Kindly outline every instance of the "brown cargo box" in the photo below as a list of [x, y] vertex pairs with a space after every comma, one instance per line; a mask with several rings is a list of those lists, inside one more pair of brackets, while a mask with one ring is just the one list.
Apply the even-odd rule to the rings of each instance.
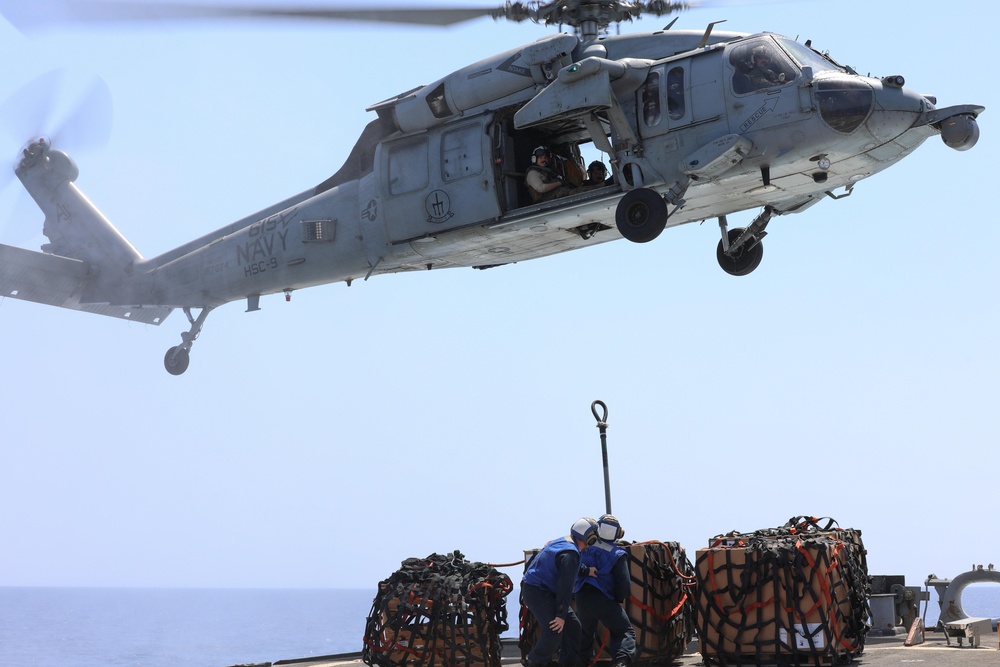
[[862, 651], [864, 632], [858, 632], [856, 611], [857, 591], [852, 590], [854, 577], [844, 565], [853, 544], [832, 537], [811, 535], [803, 538], [792, 536], [770, 536], [752, 541], [734, 540], [731, 546], [719, 546], [698, 551], [696, 556], [697, 590], [696, 603], [700, 650], [704, 657], [723, 664], [791, 662], [799, 664], [804, 661], [819, 664], [848, 660]]
[[446, 555], [433, 554], [424, 559], [413, 558], [403, 561], [401, 569], [381, 583], [366, 623], [362, 660], [373, 667], [500, 667], [500, 634], [507, 629], [505, 598], [512, 588], [509, 577], [489, 565], [467, 561], [459, 551]]

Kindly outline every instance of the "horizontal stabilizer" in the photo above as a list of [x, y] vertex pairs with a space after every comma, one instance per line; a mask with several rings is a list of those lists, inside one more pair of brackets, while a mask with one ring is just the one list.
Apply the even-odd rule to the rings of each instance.
[[165, 307], [136, 307], [81, 303], [80, 295], [89, 275], [88, 265], [82, 261], [0, 244], [0, 296], [13, 298], [93, 313], [147, 324], [160, 325], [173, 309]]

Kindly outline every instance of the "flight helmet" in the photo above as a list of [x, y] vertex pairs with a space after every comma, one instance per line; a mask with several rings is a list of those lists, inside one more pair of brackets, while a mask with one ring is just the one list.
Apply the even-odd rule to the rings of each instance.
[[599, 539], [598, 531], [599, 527], [597, 522], [593, 518], [585, 517], [576, 521], [571, 527], [571, 535], [574, 539], [584, 543], [588, 546], [594, 545]]
[[622, 539], [624, 536], [625, 532], [617, 518], [609, 514], [604, 514], [598, 520], [598, 533], [601, 539], [608, 542], [611, 542]]

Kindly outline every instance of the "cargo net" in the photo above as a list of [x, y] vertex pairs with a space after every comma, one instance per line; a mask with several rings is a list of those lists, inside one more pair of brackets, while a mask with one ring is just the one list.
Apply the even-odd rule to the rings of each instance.
[[433, 554], [424, 559], [411, 558], [403, 561], [400, 570], [381, 582], [366, 624], [362, 660], [369, 665], [387, 667], [418, 666], [423, 667], [484, 666], [499, 667], [501, 658], [500, 635], [508, 629], [505, 600], [512, 589], [511, 579], [487, 564], [467, 562], [459, 550], [446, 556]]
[[694, 618], [693, 591], [695, 583], [694, 569], [683, 548], [676, 542], [645, 542], [631, 545], [628, 549], [631, 581], [631, 593], [624, 606], [636, 633], [636, 663], [670, 663], [683, 654], [692, 635]]
[[[624, 607], [636, 633], [636, 664], [670, 663], [682, 654], [692, 634], [694, 609], [691, 591], [695, 581], [694, 570], [683, 548], [676, 542], [653, 541], [633, 544], [619, 543], [628, 553], [631, 589]], [[523, 663], [537, 641], [539, 634], [538, 623], [523, 603], [520, 608], [519, 646]], [[610, 662], [613, 657], [606, 652], [609, 637], [606, 629], [599, 624], [594, 646], [595, 662]]]
[[794, 517], [782, 527], [746, 533], [733, 532], [715, 537], [708, 549], [697, 551], [697, 627], [702, 655], [706, 664], [734, 665], [763, 664], [824, 665], [849, 662], [862, 653], [871, 618], [868, 602], [870, 579], [860, 531], [840, 528], [831, 518]]

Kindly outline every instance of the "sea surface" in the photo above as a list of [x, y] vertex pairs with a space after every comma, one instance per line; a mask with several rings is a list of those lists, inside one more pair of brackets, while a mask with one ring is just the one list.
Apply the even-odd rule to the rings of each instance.
[[[970, 617], [989, 618], [996, 622], [1000, 617], [1000, 585], [994, 584], [973, 584], [964, 589], [961, 598], [962, 608]], [[926, 608], [925, 625], [931, 627], [936, 624], [940, 611], [936, 592], [932, 589], [930, 593], [930, 601]], [[924, 613], [924, 603], [920, 604], [920, 613]]]
[[[56, 665], [63, 667], [222, 667], [361, 651], [366, 617], [371, 609], [375, 591], [334, 589], [306, 590], [240, 589], [103, 589], [81, 588], [0, 588], [0, 667], [30, 667]], [[993, 618], [1000, 617], [1000, 584], [968, 587], [962, 597], [963, 606], [970, 615]], [[926, 617], [930, 626], [937, 619], [937, 598], [933, 590]], [[516, 621], [516, 596], [508, 597], [508, 614]]]
[[218, 667], [361, 651], [366, 620], [376, 591], [356, 590], [59, 588], [0, 588], [0, 667], [28, 667], [51, 665], [62, 667]]

